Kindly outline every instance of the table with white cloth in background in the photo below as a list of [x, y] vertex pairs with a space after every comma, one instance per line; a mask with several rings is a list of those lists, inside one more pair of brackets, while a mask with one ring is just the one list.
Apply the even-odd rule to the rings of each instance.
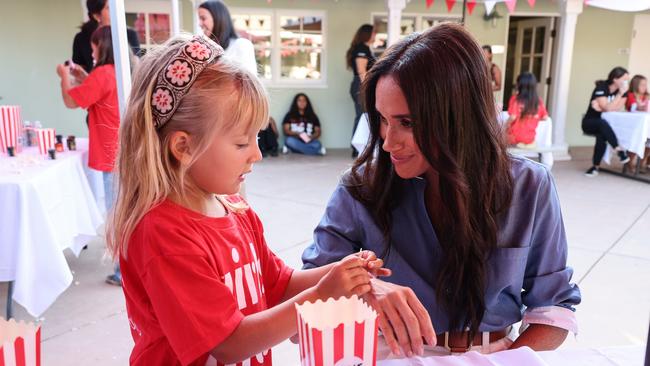
[[469, 354], [463, 354], [456, 356], [431, 356], [415, 357], [408, 359], [395, 359], [379, 360], [376, 366], [512, 366], [526, 365], [531, 366], [606, 366], [619, 365], [642, 366], [644, 361], [645, 346], [621, 346], [619, 347], [572, 349], [560, 349], [552, 351], [534, 352], [529, 349], [525, 351], [521, 349], [494, 353], [489, 355]]
[[[363, 113], [360, 118], [359, 122], [352, 139], [352, 145], [360, 152], [364, 151], [369, 140], [370, 132], [367, 114]], [[548, 118], [540, 121], [537, 127], [535, 140], [537, 147], [544, 148], [550, 148], [552, 145], [552, 122], [550, 118]], [[522, 155], [534, 157], [541, 154], [541, 162], [550, 168], [553, 166], [554, 160], [552, 152], [543, 152], [539, 154], [532, 151], [529, 154], [525, 153]], [[502, 125], [507, 121], [509, 117], [508, 113], [504, 111], [499, 114], [499, 121]]]
[[72, 282], [72, 274], [63, 252], [68, 247], [77, 255], [87, 242], [96, 236], [98, 227], [104, 222], [90, 188], [83, 165], [84, 156], [88, 152], [82, 147], [87, 146], [83, 139], [79, 139], [81, 149], [56, 154], [56, 160], [50, 160], [39, 154], [37, 147], [26, 148], [15, 157], [0, 156], [0, 282], [10, 282], [14, 301], [21, 305], [33, 316], [40, 316]]
[[[650, 113], [642, 112], [603, 112], [601, 118], [607, 121], [612, 128], [616, 135], [620, 146], [637, 155], [640, 161], [644, 156], [645, 148], [650, 137]], [[605, 153], [603, 160], [608, 164], [610, 163], [613, 150], [608, 144], [608, 148]], [[639, 173], [637, 168], [635, 173]]]

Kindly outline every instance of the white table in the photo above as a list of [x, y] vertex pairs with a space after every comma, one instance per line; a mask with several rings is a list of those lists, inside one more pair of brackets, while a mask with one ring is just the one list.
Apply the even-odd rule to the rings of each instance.
[[[620, 145], [629, 151], [635, 153], [641, 160], [644, 156], [644, 152], [648, 139], [650, 139], [650, 113], [640, 112], [603, 112], [601, 117], [609, 123], [616, 135]], [[610, 163], [613, 150], [609, 144], [603, 160], [608, 164]]]
[[16, 157], [10, 158], [3, 154], [0, 158], [0, 282], [13, 282], [13, 300], [20, 304], [33, 316], [40, 316], [72, 282], [72, 276], [63, 252], [68, 247], [77, 255], [89, 239], [97, 235], [97, 228], [104, 222], [89, 186], [82, 163], [85, 150], [57, 153], [57, 160], [49, 160], [38, 154], [38, 148], [28, 148]]
[[[539, 352], [536, 353], [542, 363], [549, 366], [606, 366], [619, 365], [642, 366], [644, 361], [645, 346], [622, 346], [622, 347], [574, 349], [561, 349], [553, 351]], [[451, 365], [458, 366], [462, 365], [473, 366], [478, 364], [475, 362], [463, 362], [469, 357], [461, 355], [462, 356], [440, 356], [416, 357], [409, 359], [397, 359], [378, 361], [376, 366], [444, 366]], [[495, 354], [484, 365], [501, 366], [511, 365], [518, 366], [522, 364], [519, 362], [508, 362], [508, 358]], [[452, 360], [450, 357], [456, 357]]]
[[[360, 118], [359, 122], [352, 139], [352, 145], [360, 152], [364, 151], [369, 141], [370, 133], [369, 124], [367, 114], [364, 113]], [[548, 148], [552, 146], [552, 122], [549, 116], [549, 118], [540, 121], [536, 130], [536, 137], [535, 141], [537, 146], [541, 148]], [[553, 154], [550, 152], [545, 152], [541, 154], [541, 162], [551, 168], [554, 162]], [[507, 121], [509, 116], [507, 112], [502, 112], [498, 115], [500, 124], [503, 124]], [[527, 156], [535, 157], [539, 154], [532, 152], [529, 154], [523, 154]]]

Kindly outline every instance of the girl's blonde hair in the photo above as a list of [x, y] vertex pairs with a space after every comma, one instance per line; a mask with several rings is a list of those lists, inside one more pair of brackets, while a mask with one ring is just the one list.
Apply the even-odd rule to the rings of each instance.
[[[217, 62], [205, 68], [183, 98], [170, 120], [160, 129], [155, 129], [152, 112], [152, 94], [159, 72], [189, 39], [190, 35], [181, 35], [170, 40], [160, 47], [151, 49], [139, 64], [134, 76], [130, 99], [120, 128], [119, 151], [116, 166], [119, 184], [116, 204], [109, 218], [106, 234], [108, 249], [113, 258], [126, 257], [128, 241], [138, 223], [148, 211], [172, 194], [183, 197], [189, 192], [197, 190], [184, 176], [194, 161], [182, 166], [174, 157], [169, 149], [170, 138], [175, 131], [184, 131], [190, 135], [194, 160], [203, 153], [216, 134], [238, 127], [259, 130], [268, 120], [268, 99], [263, 86], [257, 77], [236, 64], [221, 57]], [[243, 203], [236, 204], [222, 198], [220, 200], [230, 211], [239, 212], [247, 208]]]

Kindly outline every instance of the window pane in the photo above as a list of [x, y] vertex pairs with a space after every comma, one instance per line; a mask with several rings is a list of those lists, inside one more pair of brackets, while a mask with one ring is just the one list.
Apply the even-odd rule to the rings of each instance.
[[322, 47], [322, 18], [310, 16], [309, 17], [289, 16], [281, 16], [280, 21], [281, 31], [280, 35], [282, 46], [299, 46]]
[[154, 14], [152, 13], [148, 15], [149, 19], [149, 31], [150, 35], [151, 43], [156, 43], [158, 44], [163, 43], [169, 39], [171, 34], [170, 29], [171, 24], [169, 14]]
[[145, 18], [145, 13], [125, 13], [126, 21], [127, 26], [133, 28], [137, 33], [140, 44], [144, 45], [146, 42]]
[[234, 14], [233, 17], [233, 23], [240, 37], [249, 39], [255, 46], [264, 47], [271, 47], [272, 32], [271, 15], [256, 15]]
[[537, 53], [543, 53], [544, 49], [545, 36], [545, 32], [546, 28], [544, 27], [537, 27], [535, 33], [535, 48], [534, 52]]
[[400, 39], [411, 34], [411, 33], [415, 32], [415, 28], [416, 20], [414, 17], [402, 17], [400, 25]]
[[281, 77], [284, 78], [300, 80], [309, 79], [321, 79], [321, 65], [322, 49], [312, 49], [302, 50], [295, 48], [283, 48], [281, 51]]
[[521, 69], [520, 71], [521, 73], [530, 71], [530, 57], [522, 57], [521, 64]]
[[525, 28], [523, 34], [523, 40], [522, 53], [524, 54], [528, 54], [532, 52], [531, 45], [532, 47], [532, 38], [533, 28]]
[[541, 81], [542, 67], [543, 56], [539, 56], [534, 58], [533, 63], [532, 72], [535, 76], [538, 82]]
[[271, 49], [267, 48], [261, 48], [255, 50], [255, 56], [258, 67], [259, 77], [266, 79], [272, 79], [271, 54]]

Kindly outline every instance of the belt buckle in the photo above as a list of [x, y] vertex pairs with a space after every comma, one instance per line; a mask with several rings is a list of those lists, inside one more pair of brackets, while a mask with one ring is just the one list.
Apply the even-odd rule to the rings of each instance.
[[473, 345], [473, 340], [468, 337], [470, 336], [466, 333], [464, 334], [467, 334], [467, 343], [466, 347], [462, 347], [452, 346], [449, 345], [449, 334], [448, 330], [445, 334], [444, 348], [448, 350], [451, 353], [465, 353], [469, 351]]

